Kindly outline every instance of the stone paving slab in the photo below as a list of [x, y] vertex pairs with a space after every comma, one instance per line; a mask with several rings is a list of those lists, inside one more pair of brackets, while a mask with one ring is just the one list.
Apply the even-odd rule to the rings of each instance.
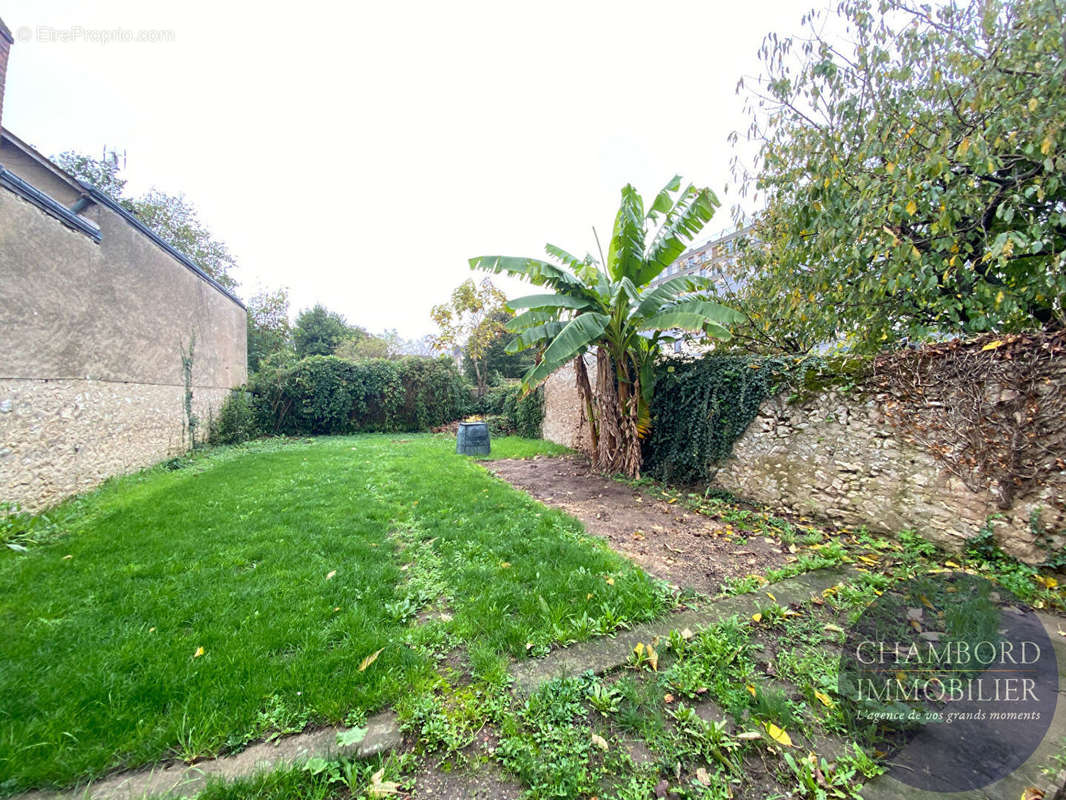
[[302, 762], [315, 757], [331, 759], [343, 756], [363, 759], [395, 749], [403, 742], [395, 714], [389, 711], [370, 717], [367, 723], [367, 734], [360, 743], [346, 747], [338, 747], [337, 734], [347, 729], [342, 727], [329, 727], [306, 733], [282, 737], [275, 741], [256, 744], [237, 754], [190, 765], [172, 764], [109, 776], [80, 789], [66, 792], [32, 792], [19, 796], [16, 800], [137, 800], [148, 796], [165, 797], [194, 796], [202, 791], [210, 778], [229, 780], [250, 776], [258, 771]]
[[1055, 651], [1059, 675], [1058, 701], [1051, 725], [1041, 744], [1030, 758], [1009, 776], [981, 789], [954, 793], [933, 792], [913, 788], [887, 776], [882, 776], [865, 785], [862, 791], [863, 800], [984, 800], [1019, 800], [1027, 787], [1035, 787], [1043, 791], [1046, 800], [1058, 800], [1066, 796], [1066, 770], [1050, 777], [1042, 774], [1042, 768], [1053, 766], [1052, 756], [1064, 751], [1066, 735], [1066, 638], [1058, 631], [1066, 631], [1066, 620], [1042, 614], [1037, 614], [1048, 632]]
[[[600, 674], [624, 667], [637, 642], [651, 643], [656, 637], [667, 637], [671, 631], [689, 628], [695, 632], [713, 625], [734, 615], [749, 616], [776, 604], [784, 606], [806, 602], [809, 598], [857, 574], [848, 569], [821, 569], [763, 586], [757, 591], [712, 602], [697, 609], [682, 612], [617, 633], [613, 638], [602, 637], [555, 650], [543, 658], [513, 663], [511, 669], [516, 694], [528, 696], [542, 683], [555, 678], [575, 676], [587, 671]], [[767, 593], [773, 594], [777, 601], [768, 598]]]

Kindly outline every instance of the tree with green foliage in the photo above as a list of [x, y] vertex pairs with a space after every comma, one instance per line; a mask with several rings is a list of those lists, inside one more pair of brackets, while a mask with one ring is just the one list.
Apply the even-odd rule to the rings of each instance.
[[63, 152], [53, 158], [56, 164], [73, 176], [90, 184], [109, 195], [117, 201], [128, 200], [125, 195], [126, 180], [120, 177], [120, 169], [117, 153], [105, 150], [101, 159], [95, 159], [87, 155], [72, 150]]
[[302, 359], [314, 355], [332, 355], [345, 341], [362, 339], [368, 335], [364, 329], [349, 324], [341, 314], [329, 310], [321, 304], [316, 304], [313, 308], [303, 310], [297, 317], [293, 331], [293, 338], [297, 356]]
[[119, 176], [120, 168], [114, 153], [105, 153], [101, 160], [73, 151], [67, 151], [55, 157], [56, 163], [73, 176], [90, 184], [110, 196], [171, 246], [189, 258], [218, 284], [231, 291], [236, 288], [237, 282], [233, 274], [237, 268], [237, 261], [224, 242], [214, 236], [200, 219], [198, 209], [182, 195], [172, 195], [154, 189], [135, 199], [125, 194], [126, 181]]
[[495, 322], [499, 324], [499, 333], [486, 348], [479, 365], [471, 359], [469, 353], [464, 350], [463, 363], [463, 371], [468, 380], [476, 384], [478, 368], [482, 371], [486, 383], [492, 386], [497, 379], [520, 379], [535, 363], [534, 353], [530, 350], [511, 352], [507, 350], [517, 335], [506, 330], [506, 325], [515, 315], [511, 312], [504, 309], [495, 314]]
[[289, 306], [288, 290], [284, 287], [271, 291], [262, 291], [253, 296], [247, 303], [247, 353], [249, 370], [255, 372], [266, 358], [276, 353], [292, 349], [292, 331], [288, 316]]
[[491, 346], [504, 332], [504, 326], [500, 319], [507, 297], [491, 283], [490, 279], [486, 278], [478, 285], [470, 278], [458, 286], [453, 292], [449, 303], [433, 306], [430, 317], [440, 330], [433, 342], [437, 351], [449, 353], [458, 347], [473, 366], [478, 397], [483, 396], [486, 390], [488, 374], [484, 361]]
[[[534, 347], [543, 348], [539, 362], [523, 377], [527, 391], [539, 385], [566, 362], [573, 360], [579, 392], [590, 431], [593, 463], [603, 471], [639, 477], [641, 462], [640, 438], [648, 433], [654, 384], [654, 362], [662, 343], [674, 341], [681, 331], [695, 331], [716, 339], [729, 339], [728, 326], [737, 320], [736, 312], [705, 297], [711, 281], [697, 276], [674, 276], [653, 287], [652, 282], [683, 253], [689, 241], [703, 229], [720, 203], [710, 190], [689, 185], [679, 193], [681, 178], [675, 175], [657, 195], [646, 212], [640, 194], [630, 185], [624, 186], [606, 259], [578, 258], [551, 244], [545, 250], [556, 263], [521, 257], [484, 256], [470, 259], [471, 268], [514, 275], [555, 291], [509, 300], [510, 309], [524, 311], [506, 326], [518, 335], [510, 348], [512, 352]], [[590, 382], [584, 356], [595, 350], [597, 376], [595, 393]], [[649, 229], [658, 223], [658, 230], [649, 238]]]
[[336, 348], [335, 355], [348, 361], [359, 362], [374, 359], [381, 359], [398, 358], [400, 354], [392, 349], [388, 340], [374, 335], [368, 335], [357, 339], [349, 339]]
[[[1061, 0], [980, 0], [913, 6], [902, 0], [846, 0], [838, 4], [835, 22], [816, 12], [805, 17], [809, 37], [768, 37], [760, 52], [766, 71], [752, 97], [749, 137], [761, 145], [756, 168], [746, 175], [748, 189], [763, 193], [767, 204], [751, 254], [746, 332], [769, 343], [845, 341], [860, 350], [876, 350], [904, 338], [917, 339], [949, 333], [1016, 330], [1063, 325], [1066, 318], [1066, 11]], [[847, 46], [823, 32], [844, 28]]]

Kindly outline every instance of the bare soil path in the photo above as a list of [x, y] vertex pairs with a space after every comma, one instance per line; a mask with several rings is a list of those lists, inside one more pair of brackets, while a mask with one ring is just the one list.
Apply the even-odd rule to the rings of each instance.
[[580, 455], [491, 461], [484, 465], [499, 477], [548, 506], [558, 508], [580, 519], [590, 533], [606, 540], [613, 549], [627, 556], [649, 573], [672, 584], [711, 595], [717, 594], [723, 581], [780, 566], [791, 559], [774, 540], [735, 533], [727, 524], [653, 497], [636, 488], [600, 475]]

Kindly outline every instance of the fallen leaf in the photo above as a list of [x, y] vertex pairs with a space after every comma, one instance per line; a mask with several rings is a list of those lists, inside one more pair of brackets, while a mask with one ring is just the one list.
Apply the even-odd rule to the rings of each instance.
[[1045, 792], [1037, 787], [1030, 786], [1025, 788], [1019, 800], [1043, 800], [1045, 797]]
[[686, 627], [680, 633], [682, 639], [686, 640], [690, 640], [694, 637], [694, 633], [690, 628]]
[[1059, 585], [1057, 579], [1047, 576], [1038, 575], [1035, 579], [1049, 589], [1054, 589]]
[[157, 627], [153, 626], [148, 629], [149, 634], [150, 633], [155, 632]]
[[766, 596], [774, 602], [776, 603], [776, 596], [769, 592], [765, 592]]
[[609, 745], [605, 738], [593, 732], [590, 736], [590, 740], [593, 745], [605, 751], [609, 750]]
[[502, 561], [500, 564], [501, 569], [506, 569], [511, 567], [511, 563], [506, 561]]
[[949, 560], [944, 562], [945, 567], [958, 569], [961, 566], [957, 563]]
[[735, 738], [742, 740], [753, 740], [762, 738], [762, 734], [757, 731], [749, 731], [737, 734]]
[[1000, 340], [995, 340], [990, 342], [982, 347], [982, 351], [986, 351], [995, 349], [1003, 345], [1005, 343]]
[[647, 655], [649, 663], [653, 671], [657, 671], [658, 665], [658, 656], [657, 652], [650, 644], [647, 648]]
[[918, 209], [917, 205], [913, 199], [912, 199], [907, 202], [906, 209], [907, 213], [912, 216], [915, 215]]
[[612, 577], [606, 577], [605, 580], [608, 585], [614, 585], [615, 581]]
[[749, 684], [746, 687], [747, 691], [751, 694], [752, 697], [756, 697], [757, 693], [756, 689], [753, 685]]
[[394, 781], [383, 781], [384, 767], [371, 776], [371, 782], [368, 791], [369, 796], [374, 797], [382, 797], [392, 794], [396, 794], [399, 788], [399, 784]]
[[766, 730], [770, 737], [776, 742], [784, 746], [791, 747], [792, 745], [792, 741], [788, 733], [783, 730], [772, 723], [766, 723]]
[[197, 650], [194, 652], [193, 659], [201, 657], [205, 654], [205, 649], [201, 646], [196, 649]]
[[816, 690], [814, 693], [815, 697], [825, 706], [830, 708], [834, 705], [833, 701], [826, 693]]
[[327, 574], [325, 579], [327, 580], [327, 581], [332, 579], [337, 573], [337, 571], [336, 570], [332, 570]]
[[837, 633], [844, 633], [844, 631], [841, 627], [831, 623], [827, 623], [824, 627], [824, 630]]
[[381, 648], [363, 659], [358, 668], [359, 673], [365, 671], [369, 666], [375, 662], [384, 648]]
[[665, 693], [664, 696], [664, 703], [669, 704], [675, 701], [675, 696], [669, 693]]
[[710, 786], [711, 778], [706, 768], [701, 767], [696, 770], [696, 780], [704, 786]]
[[64, 556], [63, 556], [61, 560], [68, 560], [73, 558], [73, 556], [72, 554], [68, 554]]

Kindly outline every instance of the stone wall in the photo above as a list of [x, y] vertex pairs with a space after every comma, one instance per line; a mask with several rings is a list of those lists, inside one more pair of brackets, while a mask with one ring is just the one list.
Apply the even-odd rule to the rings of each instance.
[[[733, 454], [709, 480], [738, 496], [803, 516], [890, 535], [909, 529], [951, 550], [959, 550], [992, 519], [992, 526], [1005, 552], [1032, 563], [1047, 556], [1037, 547], [1030, 520], [1035, 510], [1045, 532], [1066, 531], [1066, 473], [1058, 472], [1050, 482], [1015, 499], [1012, 508], [1002, 511], [990, 491], [973, 492], [927, 451], [903, 440], [896, 428], [885, 421], [878, 401], [827, 391], [792, 406], [783, 395], [764, 402], [757, 417], [734, 445]], [[556, 372], [545, 385], [544, 438], [579, 450], [587, 440], [587, 427], [578, 425], [581, 418], [572, 365]], [[1053, 538], [1059, 547], [1066, 543], [1062, 535]]]
[[858, 400], [830, 390], [793, 406], [782, 396], [766, 401], [744, 435], [735, 443], [733, 453], [713, 478], [718, 485], [740, 496], [799, 514], [891, 535], [907, 529], [955, 551], [983, 528], [990, 517], [999, 515], [992, 523], [999, 542], [1007, 553], [1033, 563], [1047, 555], [1037, 547], [1029, 516], [1036, 510], [1046, 531], [1066, 530], [1066, 473], [1058, 473], [1050, 482], [1016, 499], [1009, 510], [1001, 511], [990, 491], [973, 492], [925, 450], [901, 440], [894, 427], [885, 422], [877, 400]]
[[[571, 362], [557, 371], [544, 383], [544, 394], [545, 412], [542, 427], [542, 438], [578, 450], [587, 449], [589, 441], [589, 434], [587, 424], [581, 425], [583, 417], [580, 399], [576, 384], [575, 368]], [[596, 378], [596, 367], [594, 358], [586, 357], [590, 380], [594, 386]]]
[[[0, 501], [13, 501], [30, 510], [40, 510], [72, 494], [89, 489], [112, 475], [132, 471], [182, 452], [186, 448], [182, 351], [195, 341], [192, 377], [194, 409], [203, 421], [218, 408], [229, 389], [246, 381], [246, 312], [238, 303], [218, 290], [112, 210], [99, 204], [84, 212], [102, 231], [99, 244], [13, 193], [0, 188], [0, 328], [4, 335], [3, 357], [0, 361]], [[8, 166], [30, 183], [45, 184], [56, 176], [32, 172], [32, 164], [19, 162]]]

